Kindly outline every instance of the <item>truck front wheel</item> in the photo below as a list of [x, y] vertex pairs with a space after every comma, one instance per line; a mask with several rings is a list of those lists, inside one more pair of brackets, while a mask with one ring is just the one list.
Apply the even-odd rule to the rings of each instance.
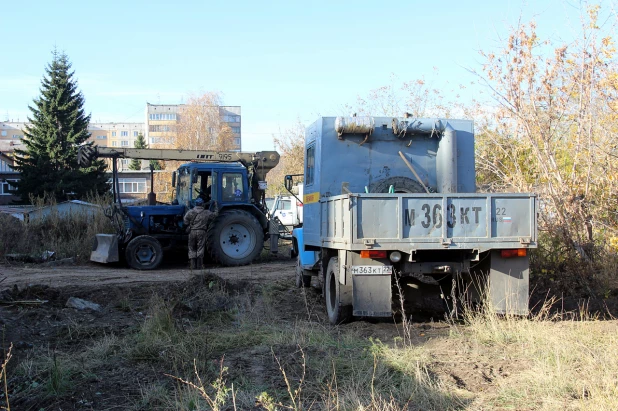
[[230, 266], [236, 266], [249, 264], [259, 255], [263, 247], [263, 242], [264, 234], [261, 226], [256, 218], [249, 213], [243, 210], [229, 210], [220, 214], [212, 221], [207, 232], [207, 247], [213, 259], [223, 265]]
[[336, 325], [350, 321], [352, 317], [352, 306], [348, 305], [341, 305], [341, 286], [339, 282], [339, 266], [337, 256], [330, 259], [327, 269], [325, 281], [325, 294], [327, 313], [331, 324]]
[[143, 235], [132, 239], [127, 246], [125, 253], [125, 256], [128, 263], [133, 269], [142, 270], [151, 270], [156, 268], [161, 264], [163, 257], [163, 253], [161, 245], [156, 238], [147, 235]]

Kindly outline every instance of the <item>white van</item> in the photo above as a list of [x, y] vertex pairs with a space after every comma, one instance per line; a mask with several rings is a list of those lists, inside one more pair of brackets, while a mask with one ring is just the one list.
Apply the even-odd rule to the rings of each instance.
[[293, 191], [297, 198], [293, 196], [285, 196], [279, 195], [275, 197], [273, 206], [269, 211], [272, 216], [278, 217], [282, 224], [290, 230], [295, 227], [302, 225], [303, 221], [303, 205], [301, 201], [303, 193], [303, 189], [302, 184], [294, 187]]

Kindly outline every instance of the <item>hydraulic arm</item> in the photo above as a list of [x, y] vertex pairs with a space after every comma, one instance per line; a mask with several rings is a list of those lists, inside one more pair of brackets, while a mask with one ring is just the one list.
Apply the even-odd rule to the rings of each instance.
[[78, 151], [78, 162], [83, 165], [89, 166], [93, 160], [97, 158], [123, 158], [157, 160], [184, 161], [207, 162], [239, 162], [244, 164], [245, 166], [252, 165], [255, 173], [259, 180], [265, 180], [266, 174], [278, 164], [280, 156], [276, 151], [264, 151], [252, 153], [246, 152], [223, 152], [204, 150], [157, 149], [119, 148], [92, 146], [81, 146]]

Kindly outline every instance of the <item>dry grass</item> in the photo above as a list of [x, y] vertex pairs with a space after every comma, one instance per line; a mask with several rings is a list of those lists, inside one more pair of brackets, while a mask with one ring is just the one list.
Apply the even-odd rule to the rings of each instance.
[[600, 321], [589, 315], [584, 307], [577, 313], [550, 314], [548, 302], [537, 315], [527, 318], [508, 316], [499, 316], [489, 310], [483, 310], [466, 314], [463, 327], [453, 327], [450, 338], [459, 348], [452, 354], [452, 358], [479, 363], [493, 363], [512, 370], [496, 375], [488, 389], [476, 396], [473, 406], [480, 409], [535, 409], [544, 410], [563, 409], [586, 410], [590, 409], [609, 410], [618, 409], [618, 324], [614, 321]]
[[7, 366], [9, 362], [12, 357], [12, 353], [13, 345], [11, 344], [7, 352], [5, 353], [4, 358], [0, 367], [0, 382], [2, 385], [2, 397], [3, 395], [2, 401], [4, 405], [0, 407], [0, 409], [10, 411], [10, 405], [8, 388], [7, 379]]
[[[206, 275], [202, 281], [193, 280], [177, 290], [163, 290], [149, 301], [142, 321], [133, 331], [122, 334], [107, 334], [94, 338], [87, 336], [73, 353], [43, 353], [37, 357], [28, 356], [13, 369], [27, 382], [35, 381], [39, 386], [29, 385], [27, 395], [76, 395], [67, 391], [68, 386], [78, 387], [92, 375], [104, 372], [112, 364], [137, 371], [146, 368], [156, 371], [157, 379], [145, 379], [128, 401], [134, 410], [259, 409], [272, 410], [363, 410], [382, 411], [415, 410], [559, 410], [618, 410], [618, 322], [602, 321], [587, 314], [585, 308], [573, 315], [549, 313], [550, 302], [533, 317], [527, 318], [495, 315], [491, 310], [468, 310], [461, 321], [420, 325], [411, 322], [370, 324], [359, 322], [334, 328], [318, 318], [323, 312], [321, 300], [309, 290], [300, 291], [280, 284], [236, 290]], [[299, 304], [296, 316], [281, 316], [282, 307], [290, 310], [292, 300]], [[429, 339], [421, 336], [434, 326], [438, 331]]]
[[[264, 409], [370, 410], [383, 411], [405, 410], [510, 409], [560, 410], [564, 409], [583, 410], [591, 409], [610, 410], [618, 409], [618, 324], [614, 321], [601, 321], [587, 314], [585, 307], [577, 313], [550, 314], [549, 308], [552, 302], [548, 302], [534, 317], [500, 316], [487, 309], [467, 310], [463, 322], [451, 322], [448, 335], [420, 344], [413, 338], [420, 333], [409, 323], [400, 324], [406, 337], [395, 337], [385, 342], [363, 338], [342, 327], [332, 327], [311, 321], [298, 320], [292, 324], [276, 324], [267, 320], [253, 330], [261, 336], [254, 344], [273, 347], [272, 353], [285, 384], [284, 389], [268, 390], [259, 394], [251, 384], [240, 381], [236, 395], [241, 405], [248, 406], [247, 398], [258, 401]], [[284, 352], [290, 350], [287, 366], [279, 362], [280, 352]], [[229, 334], [220, 338], [233, 339], [233, 335]], [[244, 327], [252, 323], [245, 318]], [[255, 310], [247, 313], [255, 316]]]
[[50, 212], [40, 217], [33, 217], [26, 223], [6, 214], [0, 214], [0, 259], [12, 253], [38, 258], [45, 251], [52, 251], [56, 253], [56, 258], [64, 258], [73, 257], [78, 262], [84, 262], [88, 261], [96, 233], [110, 233], [114, 231], [110, 221], [103, 213], [103, 209], [109, 205], [109, 199], [102, 197], [94, 197], [87, 201], [100, 207], [97, 211], [90, 213], [83, 211], [74, 212], [69, 215], [60, 213], [53, 198], [33, 199], [34, 208], [50, 207]]

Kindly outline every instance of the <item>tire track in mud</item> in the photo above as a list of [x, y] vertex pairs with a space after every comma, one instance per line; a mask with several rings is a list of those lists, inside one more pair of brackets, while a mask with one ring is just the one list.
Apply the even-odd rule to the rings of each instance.
[[[50, 267], [32, 265], [26, 266], [14, 266], [0, 265], [0, 289], [9, 288], [15, 286], [22, 287], [30, 285], [47, 285], [53, 287], [110, 285], [117, 284], [128, 285], [142, 283], [178, 282], [190, 279], [197, 272], [188, 269], [183, 266], [167, 266], [157, 270], [145, 271], [134, 270], [123, 267], [90, 264], [84, 266]], [[237, 267], [226, 267], [208, 266], [202, 271], [214, 274], [228, 281], [246, 281], [254, 283], [288, 278], [293, 282], [295, 262], [291, 260], [286, 261], [266, 262]]]

